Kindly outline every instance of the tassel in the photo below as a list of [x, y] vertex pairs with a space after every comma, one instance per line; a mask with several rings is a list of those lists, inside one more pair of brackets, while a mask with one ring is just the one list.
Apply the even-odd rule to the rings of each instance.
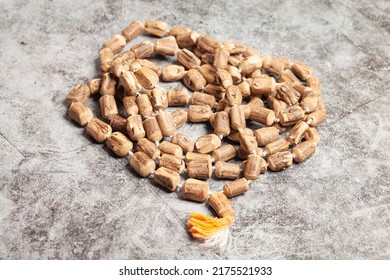
[[234, 216], [228, 216], [221, 218], [216, 218], [218, 217], [213, 218], [203, 214], [192, 212], [189, 217], [187, 224], [189, 228], [188, 233], [189, 231], [194, 238], [203, 239], [208, 239], [212, 237], [219, 232], [227, 228], [232, 224], [234, 220]]

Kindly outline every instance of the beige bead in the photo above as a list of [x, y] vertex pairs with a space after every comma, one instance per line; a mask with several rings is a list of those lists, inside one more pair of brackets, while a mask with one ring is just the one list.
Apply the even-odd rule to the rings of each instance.
[[125, 157], [130, 152], [133, 147], [133, 143], [123, 134], [122, 133], [117, 131], [118, 132], [113, 132], [107, 139], [107, 147], [114, 152], [117, 156], [121, 157]]
[[105, 73], [102, 78], [102, 84], [100, 90], [101, 95], [115, 95], [116, 83], [116, 81], [112, 74], [108, 73]]
[[276, 116], [279, 116], [280, 112], [281, 112], [286, 109], [287, 109], [288, 106], [287, 103], [284, 102], [272, 96], [268, 96], [267, 99], [268, 104], [270, 108], [274, 111]]
[[146, 133], [146, 138], [153, 142], [156, 142], [160, 141], [163, 137], [159, 126], [157, 121], [155, 117], [148, 117], [143, 121], [143, 125]]
[[166, 111], [164, 111], [155, 116], [157, 117], [156, 118], [160, 127], [163, 136], [168, 137], [174, 134], [174, 133], [176, 129], [176, 125], [171, 113]]
[[227, 161], [236, 157], [237, 152], [234, 146], [230, 144], [229, 144], [222, 146], [212, 152], [212, 158], [216, 161]]
[[194, 143], [189, 137], [182, 133], [178, 132], [174, 134], [171, 141], [172, 143], [177, 145], [181, 147], [183, 151], [184, 155], [185, 154], [189, 152], [193, 152], [194, 148]]
[[230, 54], [234, 55], [238, 55], [243, 53], [244, 52], [246, 48], [242, 43], [238, 42], [229, 41], [225, 41], [223, 44], [224, 47], [228, 50]]
[[265, 74], [263, 74], [261, 69], [256, 69], [248, 75], [250, 76], [248, 77], [255, 79], [253, 78], [257, 78], [262, 76]]
[[233, 82], [232, 77], [228, 71], [224, 69], [218, 69], [216, 73], [216, 82], [220, 85], [226, 89], [228, 86], [233, 85]]
[[187, 174], [189, 178], [202, 179], [207, 179], [211, 177], [212, 173], [212, 167], [211, 162], [200, 161], [198, 160], [193, 160], [188, 163], [187, 168]]
[[160, 151], [154, 142], [152, 142], [146, 138], [141, 138], [137, 143], [137, 150], [142, 152], [144, 153], [153, 160], [155, 160], [159, 157], [161, 153]]
[[176, 38], [177, 43], [181, 49], [187, 48], [186, 49], [193, 47], [192, 46], [196, 45], [197, 40], [198, 36], [197, 32], [193, 31], [186, 31], [188, 32], [183, 32], [177, 35]]
[[157, 39], [154, 46], [154, 50], [157, 54], [171, 56], [175, 56], [178, 51], [178, 45], [174, 36], [169, 36], [161, 39]]
[[154, 112], [153, 109], [152, 105], [147, 94], [141, 94], [137, 96], [136, 101], [136, 102], [138, 106], [140, 115], [141, 115], [145, 118], [153, 115]]
[[215, 167], [214, 174], [217, 178], [222, 179], [231, 179], [229, 180], [235, 179], [239, 176], [240, 172], [241, 172], [240, 167], [238, 164], [223, 162], [225, 161], [218, 161], [215, 163]]
[[209, 161], [210, 163], [212, 162], [211, 155], [207, 154], [203, 154], [195, 152], [187, 152], [184, 159], [187, 164], [190, 162], [195, 160], [200, 161], [204, 161], [208, 163]]
[[180, 146], [173, 143], [166, 141], [164, 141], [160, 143], [159, 148], [162, 154], [169, 154], [174, 156], [178, 158], [182, 158], [183, 156], [183, 151], [181, 147]]
[[317, 95], [321, 94], [321, 85], [317, 77], [313, 76], [311, 76], [307, 78], [307, 86], [311, 88], [312, 89], [314, 93], [319, 94]]
[[137, 104], [136, 101], [136, 96], [125, 96], [122, 101], [126, 112], [127, 116], [136, 115], [139, 113], [139, 109]]
[[212, 116], [214, 116], [213, 120], [214, 134], [215, 134], [220, 137], [225, 137], [229, 135], [231, 131], [230, 126], [230, 120], [229, 115], [227, 112], [223, 111], [219, 112], [217, 112]]
[[233, 66], [238, 67], [241, 62], [245, 59], [243, 56], [237, 55], [230, 55], [228, 59], [229, 64], [231, 64]]
[[294, 124], [301, 120], [305, 117], [305, 113], [301, 107], [297, 106], [292, 106], [282, 111], [279, 115], [280, 124], [283, 126], [289, 126]]
[[148, 34], [151, 35], [159, 37], [163, 37], [166, 34], [168, 26], [166, 22], [156, 20], [152, 20], [150, 19], [146, 21], [145, 25], [145, 29]]
[[73, 88], [69, 93], [66, 98], [66, 103], [69, 107], [73, 102], [79, 102], [83, 104], [87, 101], [90, 96], [91, 93], [89, 88], [88, 86], [84, 84], [80, 84]]
[[234, 142], [239, 142], [240, 140], [240, 134], [244, 134], [248, 135], [253, 136], [253, 132], [252, 130], [248, 128], [245, 128], [240, 131], [232, 130], [228, 137], [228, 139]]
[[305, 140], [309, 140], [315, 142], [317, 146], [320, 142], [320, 135], [317, 130], [313, 127], [310, 127], [305, 131], [304, 136]]
[[99, 102], [101, 113], [103, 118], [108, 119], [112, 116], [118, 114], [118, 109], [116, 104], [115, 97], [112, 95], [104, 95], [100, 97]]
[[295, 87], [296, 85], [300, 85], [301, 83], [299, 80], [290, 69], [287, 69], [283, 71], [279, 78], [279, 82], [282, 83], [286, 83], [291, 87]]
[[139, 59], [146, 58], [150, 57], [154, 52], [154, 44], [148, 40], [147, 40], [142, 41], [142, 42], [132, 46], [130, 49], [133, 54], [134, 54], [135, 58]]
[[130, 41], [142, 34], [144, 32], [145, 28], [142, 22], [138, 21], [133, 21], [129, 26], [124, 29], [123, 28], [122, 35], [127, 39], [125, 40]]
[[190, 97], [188, 91], [184, 88], [175, 88], [173, 89], [169, 89], [168, 92], [168, 104], [170, 107], [173, 106], [185, 106], [188, 104]]
[[312, 155], [314, 154], [316, 149], [317, 143], [313, 141], [308, 140], [300, 143], [294, 147], [291, 151], [293, 155], [294, 159], [294, 161], [299, 163], [304, 161]]
[[250, 189], [249, 184], [246, 178], [242, 178], [231, 182], [230, 182], [224, 185], [223, 190], [223, 191], [226, 196], [226, 197], [231, 198], [239, 195], [244, 193]]
[[180, 175], [176, 172], [164, 167], [159, 167], [156, 171], [154, 175], [154, 181], [158, 184], [166, 188], [171, 191], [175, 191], [180, 181]]
[[[193, 48], [193, 52], [200, 60], [201, 58], [202, 63], [205, 64], [204, 60], [203, 62], [202, 60], [202, 56], [206, 54], [209, 54], [197, 46], [194, 46]], [[212, 65], [213, 61], [213, 60], [209, 62], [211, 63], [206, 63]], [[211, 53], [210, 55], [212, 55]]]
[[163, 81], [172, 82], [178, 81], [181, 80], [186, 72], [185, 68], [183, 66], [177, 65], [172, 65], [167, 65], [162, 67], [162, 72], [161, 76]]
[[242, 75], [246, 75], [254, 71], [254, 70], [262, 67], [262, 59], [260, 56], [256, 55], [252, 55], [247, 57], [239, 64], [238, 68], [241, 70]]
[[91, 110], [81, 102], [73, 102], [69, 108], [68, 114], [70, 118], [76, 122], [81, 126], [86, 126], [93, 118], [93, 114]]
[[296, 104], [299, 100], [300, 96], [299, 92], [297, 92], [294, 88], [290, 87], [287, 83], [280, 83], [276, 88], [276, 93], [277, 91], [276, 98], [277, 98], [287, 103], [287, 105], [291, 106]]
[[142, 65], [140, 66], [146, 67], [152, 70], [159, 76], [161, 75], [162, 71], [162, 66], [149, 60], [145, 59], [140, 59], [139, 62]]
[[253, 153], [257, 147], [258, 145], [257, 141], [255, 137], [256, 136], [248, 135], [245, 133], [239, 133], [239, 135], [240, 145], [244, 147], [249, 153]]
[[194, 91], [201, 91], [204, 86], [205, 86], [207, 82], [199, 71], [195, 69], [189, 69], [191, 70], [187, 71], [183, 77], [183, 83], [189, 88]]
[[114, 55], [112, 50], [109, 48], [104, 48], [99, 51], [100, 62], [100, 71], [101, 73], [105, 73], [109, 71], [110, 70]]
[[300, 121], [287, 133], [286, 134], [285, 138], [291, 145], [295, 145], [299, 143], [304, 136], [305, 133], [309, 126], [306, 122], [302, 121]]
[[147, 177], [151, 175], [155, 170], [156, 169], [156, 165], [154, 161], [144, 153], [140, 151], [138, 151], [132, 155], [129, 161], [129, 163], [131, 167], [136, 173], [142, 177]]
[[221, 86], [211, 84], [207, 84], [204, 88], [204, 92], [211, 95], [215, 96], [216, 100], [220, 100], [224, 98], [225, 96], [225, 89]]
[[228, 65], [227, 68], [226, 68], [230, 75], [231, 75], [232, 79], [234, 85], [237, 85], [242, 82], [242, 76], [240, 71], [237, 67], [230, 65]]
[[142, 117], [139, 115], [133, 115], [127, 118], [127, 131], [129, 135], [130, 139], [135, 140], [133, 141], [138, 141], [143, 138], [145, 137], [145, 131], [143, 126]]
[[217, 214], [221, 218], [234, 216], [234, 211], [231, 203], [224, 193], [222, 192], [216, 192], [209, 196], [208, 203], [214, 210]]
[[153, 108], [153, 109], [157, 111], [166, 109], [168, 106], [168, 98], [167, 91], [163, 88], [159, 87], [155, 87], [152, 91], [151, 96], [151, 101]]
[[[262, 174], [266, 172], [267, 171], [267, 167], [268, 167], [267, 163], [265, 159], [261, 157], [260, 160], [260, 174]], [[245, 170], [247, 162], [247, 160], [243, 161], [241, 166], [243, 171], [244, 170]]]
[[202, 181], [191, 178], [188, 178], [184, 183], [181, 190], [181, 195], [184, 199], [189, 200], [200, 202], [204, 202], [207, 198], [209, 193], [209, 186], [207, 182]]
[[243, 160], [247, 159], [249, 155], [254, 154], [262, 156], [263, 155], [263, 151], [260, 147], [256, 147], [254, 151], [250, 152], [247, 150], [246, 149], [244, 146], [240, 145], [237, 150], [237, 154], [238, 158]]
[[226, 88], [226, 100], [228, 101], [228, 105], [231, 106], [235, 105], [240, 105], [242, 102], [242, 96], [239, 87], [235, 85], [231, 85]]
[[186, 111], [182, 109], [180, 109], [173, 111], [171, 114], [172, 120], [176, 128], [177, 128], [183, 125], [187, 122], [188, 118], [188, 115]]
[[292, 165], [293, 157], [293, 156], [289, 151], [285, 151], [283, 152], [279, 152], [269, 156], [267, 158], [268, 167], [273, 171], [279, 171], [283, 170]]
[[230, 120], [231, 128], [238, 131], [246, 127], [246, 123], [245, 114], [243, 108], [237, 105], [233, 105], [230, 109], [229, 113], [230, 117]]
[[177, 158], [176, 156], [169, 154], [164, 154], [160, 157], [159, 161], [159, 165], [160, 167], [162, 166], [167, 168], [179, 174], [180, 174], [184, 171], [185, 167], [185, 163], [184, 162], [181, 158]]
[[251, 91], [252, 95], [256, 96], [265, 95], [269, 95], [274, 93], [276, 89], [276, 83], [274, 78], [267, 75], [264, 75], [253, 79], [251, 86]]
[[217, 69], [226, 69], [228, 64], [228, 59], [230, 55], [229, 50], [222, 46], [219, 46], [215, 51], [214, 61], [213, 64]]
[[304, 81], [305, 81], [310, 77], [311, 77], [313, 73], [312, 69], [307, 66], [301, 62], [299, 61], [295, 62], [294, 62], [291, 67], [292, 72], [300, 79]]
[[141, 67], [136, 73], [135, 71], [135, 75], [137, 79], [144, 88], [148, 89], [152, 89], [158, 84], [159, 80], [159, 79], [158, 75], [154, 71], [147, 67]]
[[277, 75], [281, 75], [285, 67], [284, 63], [279, 59], [275, 57], [269, 56], [267, 56], [263, 58], [262, 64], [262, 68], [266, 71]]
[[274, 141], [266, 145], [264, 149], [266, 153], [267, 156], [280, 152], [287, 151], [289, 147], [289, 142], [288, 142], [284, 139], [280, 138], [280, 139]]
[[195, 56], [195, 54], [189, 50], [187, 49], [182, 49], [184, 50], [180, 50], [177, 55], [177, 59], [182, 65], [188, 69], [196, 69], [200, 67], [201, 62], [199, 58]]
[[244, 52], [242, 54], [243, 57], [246, 58], [250, 56], [256, 55], [260, 57], [264, 57], [264, 55], [262, 55], [256, 51], [253, 47], [250, 47], [246, 48]]
[[113, 52], [114, 54], [119, 52], [122, 51], [126, 44], [126, 39], [124, 36], [117, 34], [115, 34], [112, 38], [104, 43], [104, 48], [110, 48]]
[[141, 60], [143, 59], [138, 58], [133, 60], [129, 67], [129, 70], [134, 73], [138, 71], [141, 67], [143, 67], [142, 63], [141, 65]]
[[204, 64], [212, 64], [214, 60], [214, 54], [209, 53], [205, 53], [201, 55], [201, 62]]
[[249, 154], [245, 165], [244, 176], [245, 178], [249, 180], [256, 180], [259, 178], [261, 169], [261, 156], [253, 154]]
[[119, 77], [120, 84], [123, 86], [126, 95], [134, 95], [140, 91], [141, 89], [141, 85], [138, 80], [135, 76], [133, 72], [129, 71], [124, 71], [126, 72], [122, 72], [122, 73]]
[[169, 35], [175, 36], [175, 37], [181, 34], [186, 33], [191, 31], [191, 29], [187, 27], [183, 26], [175, 25], [176, 26], [172, 26], [169, 32]]
[[95, 141], [101, 143], [105, 142], [112, 132], [112, 129], [110, 125], [96, 118], [93, 118], [88, 124], [86, 127], [86, 133], [92, 137]]
[[87, 85], [90, 91], [90, 94], [93, 95], [99, 92], [102, 84], [102, 79], [98, 78], [94, 78], [96, 79], [92, 79], [87, 82]]
[[279, 130], [275, 127], [263, 127], [265, 128], [261, 128], [254, 131], [254, 134], [256, 138], [259, 147], [260, 146], [266, 146], [266, 145], [275, 141], [279, 139]]
[[216, 74], [218, 69], [214, 66], [210, 64], [203, 64], [198, 70], [202, 75], [204, 77], [208, 84], [212, 84], [215, 83], [216, 79]]
[[195, 123], [208, 121], [210, 118], [212, 113], [211, 108], [207, 105], [190, 105], [188, 108], [188, 118], [191, 122]]
[[110, 126], [111, 126], [113, 131], [118, 131], [124, 134], [127, 134], [127, 119], [118, 114], [110, 116], [109, 121], [110, 119]]
[[209, 153], [218, 148], [221, 146], [221, 140], [217, 135], [213, 134], [209, 134], [199, 137], [195, 143], [195, 147], [198, 152], [202, 154], [204, 154]]
[[198, 38], [197, 42], [197, 46], [198, 46], [206, 52], [214, 54], [216, 50], [220, 45], [220, 43], [218, 40], [214, 39], [209, 36], [205, 34], [201, 34]]
[[128, 67], [130, 66], [125, 64], [119, 59], [115, 58], [112, 63], [111, 66], [110, 71], [114, 76], [119, 78], [122, 73], [128, 71], [130, 67]]
[[194, 92], [191, 97], [191, 104], [194, 105], [206, 105], [212, 108], [215, 106], [216, 100], [215, 96], [208, 94], [200, 92]]
[[253, 109], [252, 107], [251, 113], [249, 119], [256, 122], [261, 123], [265, 125], [270, 126], [275, 122], [276, 118], [274, 111], [266, 108], [264, 107], [254, 107]]
[[251, 94], [251, 87], [250, 89], [251, 83], [247, 80], [249, 79], [247, 79], [243, 81], [237, 85], [239, 88], [243, 97], [249, 97]]
[[[309, 87], [302, 85], [304, 84], [300, 84], [298, 85], [297, 85], [293, 87], [300, 95], [300, 99], [302, 100], [306, 98], [309, 94], [314, 93], [312, 89]], [[313, 94], [317, 96], [319, 95], [315, 94]]]
[[325, 121], [327, 115], [327, 111], [324, 103], [323, 100], [322, 96], [319, 96], [318, 103], [315, 111], [309, 114], [308, 114], [306, 122], [312, 127], [314, 127], [321, 123]]

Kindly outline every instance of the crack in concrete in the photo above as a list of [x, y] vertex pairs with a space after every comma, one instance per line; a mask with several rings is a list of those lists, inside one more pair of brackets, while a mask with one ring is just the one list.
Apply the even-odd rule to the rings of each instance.
[[20, 153], [21, 156], [22, 154], [23, 158], [26, 158], [26, 156], [12, 143], [6, 138], [2, 132], [0, 132], [0, 135], [13, 147]]

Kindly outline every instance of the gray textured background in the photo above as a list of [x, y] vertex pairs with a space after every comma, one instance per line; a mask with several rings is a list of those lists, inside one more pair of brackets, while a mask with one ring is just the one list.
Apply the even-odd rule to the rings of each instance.
[[[0, 259], [122, 259], [189, 258], [234, 259], [250, 258], [289, 259], [390, 259], [390, 146], [389, 79], [390, 1], [299, 1], [243, 1], [216, 2], [200, 1], [51, 1], [1, 1], [0, 8], [0, 177]], [[176, 194], [170, 194], [152, 184], [149, 179], [140, 179], [132, 174], [125, 159], [114, 158], [104, 146], [92, 143], [79, 128], [67, 119], [64, 98], [71, 87], [97, 75], [96, 66], [99, 48], [104, 41], [136, 19], [143, 21], [149, 18], [165, 20], [171, 24], [184, 24], [200, 32], [205, 32], [220, 39], [235, 39], [255, 47], [261, 52], [303, 61], [313, 67], [323, 86], [323, 94], [329, 113], [327, 121], [319, 127], [322, 139], [316, 154], [306, 162], [279, 173], [266, 173], [246, 195], [233, 199], [237, 219], [232, 228], [232, 243], [229, 249], [203, 249], [187, 235], [185, 224], [188, 213], [194, 210], [213, 215], [205, 205], [179, 200]], [[184, 128], [194, 138], [203, 131], [204, 127], [193, 133], [195, 126]], [[221, 188], [223, 182], [213, 182], [210, 187], [214, 190]], [[88, 103], [96, 110], [96, 99]]]

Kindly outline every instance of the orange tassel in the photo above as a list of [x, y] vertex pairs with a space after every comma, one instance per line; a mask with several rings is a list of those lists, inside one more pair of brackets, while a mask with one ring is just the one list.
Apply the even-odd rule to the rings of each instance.
[[190, 232], [194, 238], [204, 239], [208, 239], [220, 231], [228, 227], [232, 224], [234, 220], [234, 216], [228, 216], [221, 218], [213, 218], [203, 214], [192, 212], [189, 217], [187, 224], [189, 228], [188, 232]]

